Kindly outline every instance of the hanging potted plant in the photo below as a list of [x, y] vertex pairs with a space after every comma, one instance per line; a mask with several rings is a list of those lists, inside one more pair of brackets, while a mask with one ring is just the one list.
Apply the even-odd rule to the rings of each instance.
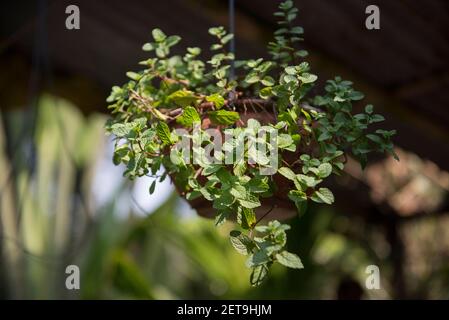
[[[266, 276], [271, 265], [277, 263], [293, 268], [303, 268], [300, 257], [285, 250], [288, 225], [278, 222], [294, 215], [304, 213], [308, 202], [333, 204], [334, 194], [322, 184], [330, 175], [342, 173], [347, 156], [354, 157], [364, 168], [369, 152], [388, 152], [395, 156], [391, 139], [396, 131], [370, 130], [370, 125], [384, 120], [383, 116], [373, 113], [373, 105], [367, 105], [362, 113], [352, 114], [352, 102], [363, 99], [363, 94], [353, 89], [351, 83], [338, 77], [328, 81], [323, 94], [311, 96], [310, 91], [317, 79], [304, 59], [308, 52], [297, 49], [297, 44], [302, 40], [303, 28], [293, 25], [297, 12], [291, 0], [279, 4], [279, 27], [268, 47], [272, 59], [235, 60], [234, 53], [226, 51], [226, 44], [234, 37], [222, 27], [210, 28], [209, 32], [217, 41], [211, 46], [212, 54], [207, 60], [202, 57], [200, 48], [188, 48], [183, 56], [170, 55], [170, 49], [180, 41], [180, 36], [168, 36], [158, 29], [152, 31], [153, 41], [144, 45], [142, 49], [155, 55], [141, 63], [145, 70], [126, 73], [131, 80], [121, 87], [115, 86], [107, 100], [113, 116], [106, 125], [108, 131], [116, 136], [113, 163], [126, 165], [125, 176], [131, 179], [147, 175], [156, 175], [162, 167], [166, 170], [157, 180], [162, 181], [169, 176], [173, 181], [179, 194], [183, 197], [203, 216], [214, 218], [217, 226], [228, 220], [234, 220], [239, 227], [230, 234], [231, 243], [238, 252], [248, 256], [247, 267], [252, 269], [250, 281], [252, 285], [259, 285]], [[156, 179], [148, 192], [154, 193], [156, 186]]]

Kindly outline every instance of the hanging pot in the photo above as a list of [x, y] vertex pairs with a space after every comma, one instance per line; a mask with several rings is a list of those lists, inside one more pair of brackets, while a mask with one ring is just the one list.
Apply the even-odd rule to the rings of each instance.
[[[294, 217], [297, 213], [297, 209], [293, 201], [288, 198], [288, 192], [295, 188], [294, 183], [276, 172], [272, 177], [277, 189], [271, 197], [267, 198], [260, 198], [261, 206], [255, 209], [256, 219], [264, 218], [269, 219], [285, 220]], [[249, 119], [254, 119], [258, 121], [263, 125], [276, 122], [276, 117], [272, 108], [260, 109], [260, 111], [254, 108], [249, 109], [242, 98], [235, 106], [240, 113], [240, 120], [236, 125], [241, 127], [245, 127]], [[191, 200], [187, 200], [191, 207], [196, 210], [199, 215], [206, 218], [214, 218], [217, 210], [212, 207], [212, 202], [202, 197]], [[307, 150], [297, 150], [296, 152], [280, 151], [281, 158], [289, 163], [293, 163], [305, 152], [309, 153], [316, 149], [316, 146], [309, 146]], [[202, 129], [214, 129], [219, 130], [223, 136], [222, 127], [213, 124], [207, 116], [203, 116], [201, 124]], [[172, 173], [171, 178], [179, 194], [184, 197], [185, 191], [184, 186], [176, 184], [176, 176]], [[203, 176], [199, 176], [198, 179], [202, 185], [208, 180]], [[174, 124], [170, 127], [175, 128], [180, 126]], [[298, 172], [298, 167], [292, 169]], [[267, 102], [263, 100], [260, 102]]]

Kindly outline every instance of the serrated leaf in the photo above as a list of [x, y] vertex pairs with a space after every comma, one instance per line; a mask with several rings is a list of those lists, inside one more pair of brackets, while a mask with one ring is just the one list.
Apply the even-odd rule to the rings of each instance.
[[183, 112], [176, 120], [178, 123], [186, 127], [190, 127], [194, 125], [195, 123], [199, 123], [201, 120], [199, 115], [195, 108], [190, 106], [186, 106], [188, 107], [184, 108]]
[[222, 110], [219, 110], [215, 111], [207, 112], [212, 122], [219, 125], [229, 125], [233, 124], [240, 119], [240, 116], [238, 112], [232, 111]]
[[191, 105], [195, 102], [196, 102], [197, 98], [193, 92], [188, 90], [179, 90], [174, 92], [168, 96], [168, 100], [172, 101], [176, 104], [182, 107], [185, 107]]
[[249, 279], [252, 286], [257, 287], [255, 286], [260, 286], [267, 276], [268, 274], [268, 268], [266, 265], [263, 265], [255, 267], [251, 273], [250, 279]]
[[315, 191], [312, 196], [311, 198], [314, 202], [321, 203], [332, 204], [334, 201], [334, 197], [332, 192], [327, 188], [320, 188], [320, 189]]
[[116, 123], [111, 126], [111, 132], [118, 137], [124, 137], [130, 133], [131, 127], [128, 125], [120, 123]]
[[250, 229], [256, 222], [257, 221], [255, 213], [253, 209], [242, 208], [240, 215], [240, 221], [238, 221], [242, 228], [246, 229]]
[[229, 192], [223, 192], [220, 197], [216, 198], [213, 203], [213, 207], [217, 209], [227, 210], [230, 206], [234, 203], [235, 199]]
[[268, 267], [265, 265], [259, 265], [261, 266], [256, 266], [253, 270], [250, 276], [250, 282], [252, 286], [259, 286], [265, 279], [268, 273]]
[[250, 192], [255, 193], [263, 193], [269, 190], [270, 187], [268, 183], [268, 179], [266, 178], [262, 179], [252, 179], [248, 182], [247, 187], [248, 187]]
[[275, 255], [277, 261], [281, 264], [287, 267], [296, 269], [300, 269], [304, 268], [304, 267], [299, 257], [295, 254], [285, 251], [283, 251]]
[[220, 108], [225, 104], [225, 100], [220, 94], [216, 93], [206, 97], [206, 101], [211, 102], [216, 106], [214, 107]]
[[246, 189], [244, 186], [236, 184], [230, 189], [230, 193], [237, 199], [245, 199], [247, 196]]
[[253, 209], [258, 207], [261, 205], [260, 200], [256, 197], [252, 196], [245, 199], [238, 199], [239, 203], [244, 207], [249, 209]]
[[168, 144], [168, 145], [172, 144], [171, 135], [170, 130], [168, 126], [165, 122], [159, 122], [156, 128], [156, 133], [159, 138], [164, 144]]
[[243, 255], [247, 255], [252, 252], [251, 251], [251, 250], [254, 246], [251, 239], [247, 236], [236, 230], [234, 230], [230, 232], [230, 239], [231, 243], [238, 253], [242, 254]]

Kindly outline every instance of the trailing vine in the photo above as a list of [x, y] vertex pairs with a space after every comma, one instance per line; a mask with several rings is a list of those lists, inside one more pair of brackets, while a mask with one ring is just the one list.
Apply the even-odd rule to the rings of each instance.
[[[288, 197], [296, 206], [299, 214], [304, 214], [308, 201], [331, 204], [335, 201], [332, 192], [321, 183], [332, 174], [341, 175], [348, 156], [354, 157], [364, 167], [370, 152], [387, 152], [396, 157], [391, 140], [395, 130], [370, 129], [372, 124], [384, 121], [384, 116], [375, 113], [372, 105], [367, 104], [362, 113], [353, 114], [353, 103], [364, 98], [362, 93], [353, 89], [351, 82], [337, 77], [327, 82], [322, 95], [310, 95], [317, 78], [306, 61], [307, 51], [297, 47], [302, 40], [303, 28], [293, 25], [298, 11], [289, 0], [280, 4], [277, 13], [279, 28], [267, 47], [272, 59], [235, 60], [234, 55], [226, 50], [226, 46], [233, 36], [222, 27], [209, 28], [209, 33], [216, 41], [211, 47], [212, 55], [206, 60], [200, 48], [189, 46], [183, 56], [170, 54], [171, 48], [182, 39], [177, 35], [168, 36], [159, 29], [152, 30], [152, 42], [144, 44], [143, 49], [153, 56], [139, 63], [145, 68], [137, 72], [128, 72], [129, 82], [120, 87], [115, 85], [107, 101], [113, 117], [106, 124], [107, 131], [115, 135], [114, 163], [126, 165], [124, 175], [130, 179], [147, 175], [154, 176], [164, 167], [164, 173], [151, 184], [149, 192], [154, 193], [157, 182], [172, 177], [180, 194], [190, 201], [200, 197], [211, 202], [217, 226], [229, 219], [235, 219], [239, 228], [230, 233], [231, 243], [238, 252], [248, 256], [247, 267], [252, 269], [250, 283], [257, 286], [265, 279], [272, 263], [278, 263], [291, 268], [304, 268], [297, 254], [286, 251], [288, 225], [270, 218], [271, 209], [258, 217], [256, 210], [264, 199], [272, 197], [279, 187], [275, 176], [281, 177], [289, 187]], [[187, 154], [178, 144], [185, 138], [193, 140], [192, 152]], [[212, 129], [229, 138], [217, 148], [217, 136], [207, 129]], [[230, 62], [234, 62], [236, 76], [230, 79]], [[279, 152], [275, 153], [275, 166], [270, 161], [274, 145]], [[242, 145], [241, 156], [236, 156]]]

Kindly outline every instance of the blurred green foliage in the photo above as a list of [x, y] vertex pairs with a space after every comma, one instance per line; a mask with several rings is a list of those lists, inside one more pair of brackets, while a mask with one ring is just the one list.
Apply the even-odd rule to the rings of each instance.
[[[217, 230], [213, 221], [186, 214], [179, 197], [174, 194], [153, 213], [135, 212], [134, 205], [127, 208], [128, 214], [120, 214], [120, 197], [129, 197], [130, 183], [122, 179], [122, 185], [109, 195], [101, 206], [95, 205], [92, 179], [103, 169], [99, 160], [104, 153], [107, 140], [102, 129], [105, 119], [102, 115], [83, 116], [77, 108], [66, 101], [47, 95], [39, 100], [34, 132], [26, 137], [22, 133], [27, 129], [29, 114], [19, 112], [1, 113], [0, 142], [0, 213], [1, 221], [0, 298], [57, 299], [196, 299], [200, 298], [243, 299], [287, 299], [336, 298], [343, 284], [350, 283], [361, 290], [365, 298], [391, 298], [391, 257], [377, 248], [382, 246], [382, 232], [356, 219], [349, 220], [347, 216], [330, 208], [314, 206], [303, 216], [290, 221], [295, 232], [287, 232], [289, 239], [288, 250], [300, 254], [305, 268], [299, 271], [275, 266], [270, 277], [261, 287], [253, 288], [248, 284], [249, 271], [241, 267], [246, 258], [238, 254], [229, 243], [228, 233], [234, 228], [233, 223], [226, 223]], [[424, 292], [432, 292], [431, 297], [448, 297], [448, 270], [443, 268], [439, 272], [430, 274], [430, 278], [420, 279]], [[382, 271], [382, 290], [364, 290], [365, 269], [368, 264], [378, 264]], [[65, 286], [65, 267], [71, 264], [80, 266], [81, 290], [67, 290]], [[422, 231], [415, 229], [414, 235]]]

